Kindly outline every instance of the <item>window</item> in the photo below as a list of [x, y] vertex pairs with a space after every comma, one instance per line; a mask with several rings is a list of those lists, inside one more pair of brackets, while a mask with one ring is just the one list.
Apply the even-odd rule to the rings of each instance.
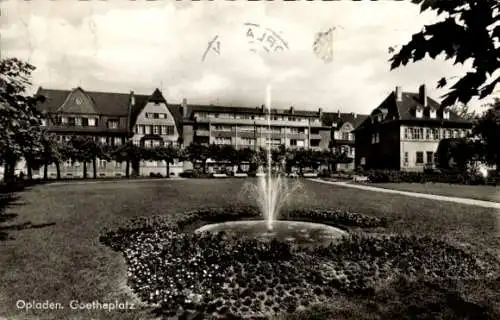
[[430, 110], [430, 117], [431, 119], [435, 119], [436, 117], [436, 109], [432, 108]]
[[290, 145], [293, 146], [297, 146], [297, 140], [295, 139], [291, 139], [290, 141]]
[[167, 117], [167, 115], [163, 113], [160, 113], [159, 116], [160, 119], [166, 119]]
[[305, 133], [305, 128], [298, 128], [298, 133]]
[[407, 165], [409, 161], [409, 154], [408, 152], [404, 152], [404, 164]]
[[151, 126], [147, 125], [145, 125], [144, 128], [145, 129], [144, 132], [146, 134], [151, 134]]
[[116, 161], [115, 165], [115, 169], [116, 168], [120, 169], [122, 166], [122, 162], [120, 161]]
[[438, 129], [432, 129], [432, 138], [435, 140], [439, 140], [440, 138], [440, 130]]
[[94, 118], [89, 118], [87, 119], [88, 123], [88, 126], [92, 127], [96, 126], [96, 119]]
[[145, 140], [144, 142], [144, 146], [147, 148], [151, 147], [151, 140]]
[[142, 134], [146, 133], [145, 132], [145, 126], [143, 125], [138, 125], [139, 132], [137, 133]]
[[106, 168], [107, 164], [107, 161], [105, 160], [100, 160], [99, 167], [104, 168]]
[[86, 127], [89, 126], [89, 119], [84, 117], [82, 119], [82, 126]]
[[432, 164], [434, 159], [434, 155], [432, 154], [435, 154], [431, 151], [427, 151], [429, 152], [426, 152], [427, 158], [427, 160], [426, 158], [428, 164]]
[[449, 119], [450, 116], [449, 111], [450, 110], [445, 109], [443, 112], [443, 118], [445, 119]]
[[82, 124], [82, 118], [80, 117], [76, 117], [75, 120], [75, 125], [77, 126], [81, 126]]
[[61, 117], [61, 123], [64, 125], [68, 123], [68, 118], [64, 117]]
[[421, 107], [417, 107], [416, 112], [416, 117], [418, 118], [422, 118], [423, 116], [423, 109]]
[[438, 162], [438, 154], [436, 151], [433, 155], [433, 162], [437, 164]]
[[117, 146], [121, 145], [122, 143], [122, 138], [120, 137], [115, 137], [113, 143], [114, 141], [114, 145]]
[[108, 128], [113, 129], [117, 129], [118, 127], [118, 120], [109, 120], [108, 123]]
[[416, 154], [416, 164], [423, 164], [424, 162], [424, 153], [419, 151], [417, 151]]
[[304, 147], [305, 143], [304, 140], [297, 140], [297, 147]]
[[410, 135], [409, 128], [406, 128], [405, 126], [404, 131], [404, 139], [409, 139], [410, 137]]
[[317, 128], [312, 128], [311, 130], [311, 134], [316, 134], [314, 135], [319, 134], [319, 129]]
[[105, 144], [107, 143], [107, 138], [105, 137], [100, 137], [100, 143]]
[[350, 140], [350, 133], [348, 132], [342, 132], [342, 140]]
[[160, 126], [155, 125], [154, 127], [153, 125], [153, 133], [156, 134], [160, 134]]
[[318, 147], [320, 144], [320, 139], [312, 139], [311, 142], [311, 146], [314, 147]]
[[157, 147], [160, 146], [161, 142], [160, 140], [156, 140], [152, 141], [152, 143], [153, 147]]
[[430, 128], [425, 128], [425, 139], [427, 140], [431, 140], [431, 134], [432, 132]]

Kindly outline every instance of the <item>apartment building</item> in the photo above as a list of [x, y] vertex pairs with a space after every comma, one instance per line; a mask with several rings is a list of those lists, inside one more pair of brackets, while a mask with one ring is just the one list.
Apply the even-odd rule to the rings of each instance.
[[[133, 91], [130, 93], [132, 129], [133, 134], [131, 138], [133, 143], [144, 148], [152, 148], [160, 146], [179, 146], [181, 139], [182, 119], [179, 105], [168, 104], [166, 100], [159, 89], [156, 89], [151, 96], [136, 96]], [[165, 175], [167, 171], [167, 165], [165, 161], [143, 161], [139, 164], [135, 164], [140, 168], [135, 167], [134, 170], [139, 172], [142, 175], [148, 176], [152, 173]], [[175, 163], [169, 165], [169, 172], [171, 176], [178, 176], [183, 170], [182, 163], [176, 161]]]
[[331, 139], [329, 147], [332, 151], [346, 154], [349, 159], [353, 160], [348, 163], [338, 163], [336, 169], [338, 171], [350, 171], [355, 169], [355, 136], [354, 131], [368, 116], [368, 115], [352, 113], [342, 113], [340, 111], [333, 113], [325, 113], [322, 120], [325, 126], [331, 126]]
[[316, 111], [297, 110], [293, 107], [286, 109], [271, 109], [270, 114], [264, 106], [253, 108], [232, 107], [208, 105], [188, 105], [185, 99], [182, 104], [184, 123], [183, 130], [184, 134], [183, 139], [186, 146], [192, 142], [210, 144], [233, 145], [236, 149], [249, 148], [256, 149], [270, 145], [275, 148], [283, 145], [290, 149], [301, 148], [320, 150], [327, 149], [329, 144], [331, 128], [322, 123], [323, 112], [321, 108]]
[[[178, 106], [167, 104], [160, 91], [156, 89], [152, 95], [138, 95], [133, 92], [129, 93], [97, 92], [87, 91], [79, 87], [71, 90], [60, 90], [39, 88], [37, 94], [45, 97], [45, 101], [38, 106], [45, 116], [42, 125], [47, 127], [48, 131], [56, 134], [56, 140], [70, 140], [72, 136], [88, 136], [103, 144], [118, 147], [131, 139], [135, 143], [146, 147], [176, 143], [178, 141], [181, 116]], [[99, 176], [120, 176], [125, 175], [125, 163], [98, 159], [96, 169]], [[83, 165], [77, 162], [67, 161], [61, 166], [61, 177], [81, 177], [83, 173]], [[142, 162], [138, 171], [142, 174], [148, 175], [152, 172], [165, 173], [165, 163]], [[57, 172], [54, 164], [49, 167], [49, 176], [55, 177]], [[93, 172], [92, 163], [87, 163], [88, 172]], [[175, 174], [179, 172], [174, 164], [171, 169]], [[176, 166], [182, 168], [181, 164]]]
[[390, 169], [408, 171], [422, 171], [427, 167], [434, 167], [436, 160], [436, 152], [441, 139], [463, 137], [470, 133], [472, 126], [472, 122], [461, 118], [447, 108], [442, 108], [438, 102], [428, 96], [425, 85], [421, 85], [418, 92], [403, 92], [399, 85], [355, 130], [355, 144], [356, 152], [355, 159], [356, 167], [362, 167], [366, 169]]

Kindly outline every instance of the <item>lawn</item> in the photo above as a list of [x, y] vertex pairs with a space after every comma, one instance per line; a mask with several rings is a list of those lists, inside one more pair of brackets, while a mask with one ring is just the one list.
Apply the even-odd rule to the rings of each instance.
[[[7, 199], [5, 194], [0, 204], [7, 206], [1, 216], [7, 221], [0, 220], [0, 232], [10, 238], [0, 242], [0, 316], [9, 319], [143, 319], [151, 316], [149, 308], [140, 306], [126, 285], [126, 265], [120, 254], [99, 243], [98, 238], [103, 228], [112, 228], [131, 217], [149, 215], [176, 215], [190, 209], [206, 207], [218, 207], [246, 202], [238, 193], [244, 180], [196, 180], [113, 181], [84, 184], [67, 184], [36, 186], [15, 195], [15, 199]], [[387, 233], [407, 233], [432, 236], [456, 243], [470, 244], [479, 249], [499, 255], [500, 245], [497, 229], [497, 214], [495, 210], [376, 192], [350, 189], [308, 181], [304, 181], [306, 193], [293, 205], [298, 208], [346, 208], [353, 211], [388, 219]], [[81, 302], [114, 301], [136, 303], [136, 309], [127, 311], [103, 311], [71, 310], [68, 305], [73, 299]], [[20, 310], [16, 308], [17, 300], [60, 303], [65, 308], [61, 310]], [[25, 227], [20, 230], [7, 227], [14, 225]]]
[[474, 185], [444, 184], [446, 183], [377, 183], [372, 186], [396, 190], [412, 192], [434, 194], [439, 195], [474, 199], [486, 201], [500, 202], [500, 188], [496, 186]]

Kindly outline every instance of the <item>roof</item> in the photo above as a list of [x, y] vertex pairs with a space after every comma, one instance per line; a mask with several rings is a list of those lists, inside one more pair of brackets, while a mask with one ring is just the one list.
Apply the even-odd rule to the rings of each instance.
[[344, 123], [348, 122], [352, 124], [355, 129], [370, 115], [351, 113], [343, 113], [337, 112], [333, 113], [327, 112], [323, 114], [322, 119], [323, 125], [328, 126], [332, 126], [333, 123], [337, 123], [337, 127], [340, 128]]
[[[132, 93], [99, 92], [83, 90], [79, 87], [72, 90], [63, 90], [39, 88], [37, 95], [45, 96], [45, 101], [38, 105], [39, 110], [54, 114], [66, 100], [69, 95], [76, 90], [80, 90], [93, 101], [98, 113], [103, 115], [122, 116], [129, 116], [129, 107]], [[149, 101], [166, 103], [168, 108], [174, 119], [178, 132], [182, 135], [182, 113], [180, 110], [180, 105], [169, 105], [157, 87], [151, 95], [134, 94], [135, 104], [130, 113], [131, 123], [135, 123], [137, 117]]]
[[[469, 121], [460, 117], [452, 111], [450, 111], [449, 119], [444, 119], [443, 114], [443, 108], [441, 108], [441, 104], [435, 100], [427, 96], [427, 107], [423, 104], [419, 93], [407, 92], [401, 92], [401, 101], [397, 101], [395, 92], [392, 92], [387, 96], [379, 106], [372, 111], [371, 115], [375, 115], [379, 113], [383, 113], [388, 117], [381, 123], [386, 123], [399, 120], [400, 121], [429, 121], [460, 122], [464, 123]], [[416, 114], [417, 108], [422, 108], [423, 112], [423, 117], [417, 117]], [[359, 127], [363, 127], [369, 123], [372, 123], [367, 117]], [[436, 110], [436, 118], [431, 118], [430, 113], [431, 109]]]
[[39, 104], [38, 107], [42, 110], [53, 114], [65, 101], [69, 94], [76, 90], [80, 90], [91, 99], [96, 107], [99, 114], [119, 116], [127, 116], [130, 96], [130, 94], [104, 92], [86, 91], [79, 87], [72, 90], [45, 89], [40, 87], [36, 94], [45, 97], [45, 101]]
[[[248, 114], [260, 114], [267, 113], [267, 109], [263, 106], [253, 108], [249, 107], [228, 106], [210, 105], [188, 105], [188, 112], [187, 114], [191, 116], [193, 112], [214, 112], [225, 113]], [[302, 116], [305, 117], [316, 117], [319, 115], [319, 111], [315, 111], [297, 110], [294, 108], [292, 114], [291, 108], [287, 109], [271, 109], [271, 114], [278, 115]]]

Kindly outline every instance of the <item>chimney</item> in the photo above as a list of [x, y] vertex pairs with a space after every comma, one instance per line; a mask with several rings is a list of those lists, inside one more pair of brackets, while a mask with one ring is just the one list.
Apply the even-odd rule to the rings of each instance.
[[[130, 94], [130, 103], [128, 109], [128, 128], [132, 133], [133, 131], [133, 123], [132, 114], [133, 108], [135, 105], [135, 98], [134, 91], [131, 91]], [[132, 134], [131, 132], [130, 134]]]
[[341, 116], [341, 113], [339, 109], [338, 111], [338, 118], [342, 117]]
[[294, 108], [292, 105], [290, 108], [290, 113], [293, 114], [294, 114]]
[[186, 119], [188, 118], [187, 98], [183, 98], [181, 106], [182, 108], [183, 118]]
[[130, 104], [131, 106], [135, 106], [135, 98], [134, 91], [130, 91]]
[[318, 110], [319, 117], [321, 117], [323, 114], [323, 110], [324, 109], [320, 108]]
[[351, 113], [351, 114], [355, 120], [357, 118], [357, 114], [355, 113]]
[[419, 98], [421, 102], [424, 107], [427, 107], [427, 93], [425, 84], [422, 84], [419, 88]]
[[396, 102], [397, 101], [402, 101], [402, 87], [400, 86], [396, 86], [395, 91]]

